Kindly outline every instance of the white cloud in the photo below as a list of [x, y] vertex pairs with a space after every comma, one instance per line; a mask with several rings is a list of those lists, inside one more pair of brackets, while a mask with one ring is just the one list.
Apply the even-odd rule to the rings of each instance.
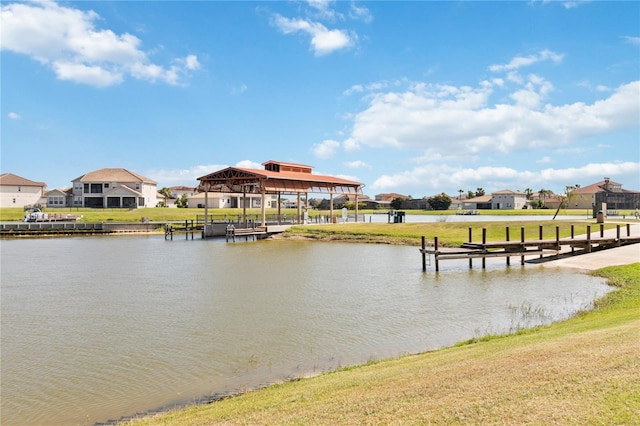
[[503, 189], [522, 190], [526, 188], [538, 189], [543, 187], [552, 188], [557, 192], [563, 190], [566, 185], [582, 182], [586, 185], [601, 180], [605, 176], [632, 176], [640, 173], [640, 162], [623, 162], [619, 163], [594, 163], [575, 168], [554, 169], [550, 168], [537, 171], [531, 170], [519, 171], [509, 167], [489, 167], [485, 166], [476, 168], [454, 167], [444, 164], [419, 166], [409, 170], [390, 175], [382, 175], [376, 179], [370, 188], [376, 191], [400, 191], [404, 189], [415, 190], [415, 194], [429, 195], [444, 190], [452, 194], [460, 188], [467, 190], [482, 187], [489, 192]]
[[20, 120], [22, 117], [18, 114], [14, 112], [9, 112], [7, 115], [9, 119], [14, 120]]
[[166, 187], [181, 185], [194, 187], [198, 185], [198, 178], [213, 172], [224, 169], [229, 166], [213, 164], [211, 165], [198, 165], [185, 169], [153, 169], [145, 172], [144, 175], [158, 182], [158, 187], [168, 186]]
[[311, 36], [311, 48], [317, 56], [325, 55], [341, 49], [349, 48], [355, 44], [357, 40], [357, 35], [341, 30], [331, 30], [319, 23], [301, 19], [290, 19], [275, 13], [273, 17], [273, 24], [284, 34], [294, 34], [300, 32], [306, 33]]
[[365, 162], [360, 160], [356, 160], [356, 161], [345, 162], [344, 165], [349, 168], [355, 169], [360, 168], [365, 168], [369, 169], [372, 167]]
[[236, 87], [232, 88], [231, 93], [234, 95], [238, 95], [244, 93], [248, 90], [248, 86], [246, 84], [242, 84], [238, 87]]
[[629, 43], [636, 46], [640, 46], [640, 37], [636, 36], [625, 36], [624, 39]]
[[332, 157], [340, 147], [340, 142], [333, 140], [324, 140], [323, 142], [314, 145], [312, 150], [314, 155], [318, 158], [323, 159], [327, 159]]
[[540, 164], [544, 164], [553, 163], [553, 159], [552, 158], [548, 156], [545, 156], [536, 161], [536, 162]]
[[538, 53], [526, 57], [520, 56], [515, 57], [507, 64], [503, 64], [491, 65], [489, 68], [490, 71], [496, 72], [511, 71], [535, 64], [536, 63], [549, 60], [555, 63], [561, 62], [563, 58], [563, 54], [558, 54], [549, 50], [543, 50]]
[[512, 104], [497, 103], [491, 106], [490, 99], [494, 89], [493, 84], [484, 82], [476, 88], [439, 85], [415, 84], [403, 92], [385, 92], [372, 95], [366, 109], [355, 114], [351, 131], [342, 144], [347, 151], [366, 147], [422, 150], [425, 156], [465, 156], [492, 153], [506, 153], [547, 147], [560, 148], [571, 144], [585, 137], [598, 135], [617, 129], [633, 128], [639, 126], [640, 108], [640, 80], [620, 86], [608, 97], [590, 104], [579, 102], [556, 106], [540, 103], [553, 87], [544, 80], [530, 77], [524, 88], [517, 88], [510, 96], [516, 101]]
[[252, 169], [256, 169], [263, 170], [264, 166], [260, 163], [255, 162], [250, 160], [244, 160], [237, 162], [235, 165], [235, 167]]
[[200, 65], [195, 54], [175, 59], [173, 65], [167, 67], [151, 63], [146, 53], [140, 49], [142, 42], [136, 36], [126, 33], [119, 35], [108, 29], [97, 29], [95, 23], [101, 19], [97, 13], [59, 5], [53, 1], [45, 0], [40, 2], [26, 3], [12, 3], [1, 7], [1, 27], [2, 49], [26, 55], [51, 68], [59, 79], [73, 81], [98, 87], [105, 87], [121, 83], [127, 75], [138, 79], [177, 85], [191, 71], [199, 69]]
[[359, 6], [354, 2], [352, 0], [350, 7], [349, 16], [353, 19], [362, 21], [366, 23], [371, 23], [373, 20], [373, 16], [369, 9], [363, 6]]

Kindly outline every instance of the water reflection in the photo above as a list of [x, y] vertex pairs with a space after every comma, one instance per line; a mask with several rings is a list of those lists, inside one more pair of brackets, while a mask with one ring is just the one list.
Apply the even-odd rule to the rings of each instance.
[[429, 350], [489, 332], [495, 333], [565, 318], [608, 290], [602, 279], [535, 265], [504, 267], [504, 260], [487, 260], [487, 270], [469, 270], [467, 261], [443, 261], [441, 274], [422, 274], [420, 256], [416, 247], [287, 241], [226, 243], [222, 240], [166, 241], [161, 237], [116, 237], [2, 241], [2, 424], [88, 424], [221, 392], [229, 392], [374, 359]]

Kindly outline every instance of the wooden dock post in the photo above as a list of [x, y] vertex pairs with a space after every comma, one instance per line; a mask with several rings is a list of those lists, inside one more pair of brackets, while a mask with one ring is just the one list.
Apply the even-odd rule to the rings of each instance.
[[[486, 243], [486, 228], [483, 227], [482, 230], [482, 244], [485, 245]], [[482, 259], [482, 268], [485, 269], [486, 267], [486, 257], [483, 256]]]
[[[571, 228], [571, 238], [573, 241], [574, 237], [574, 226], [572, 223]], [[574, 253], [575, 251], [575, 246], [573, 245], [571, 245], [571, 252]]]
[[[468, 239], [470, 244], [472, 241], [472, 227], [469, 227], [469, 237]], [[473, 262], [471, 256], [469, 259], [469, 269], [472, 269], [472, 264]]]
[[626, 225], [627, 233], [627, 237], [630, 237], [631, 235], [630, 229], [631, 231], [630, 225], [631, 227], [630, 223], [627, 223]]
[[616, 230], [617, 246], [620, 247], [621, 245], [621, 235], [620, 224], [617, 224], [616, 226]]
[[[510, 235], [509, 228], [507, 225], [506, 230], [506, 241], [509, 242], [510, 240]], [[507, 256], [506, 258], [506, 262], [507, 266], [510, 266], [510, 256]]]
[[[539, 225], [539, 241], [542, 241], [543, 239], [543, 225]], [[541, 258], [543, 257], [542, 252], [539, 256], [539, 258]], [[540, 251], [542, 251], [542, 246], [539, 247]]]
[[600, 224], [600, 237], [603, 238], [604, 236], [604, 224]]
[[435, 271], [438, 272], [439, 270], [438, 250], [438, 238], [436, 235], [434, 238], [434, 253], [435, 267]]
[[586, 236], [587, 242], [586, 247], [587, 253], [591, 253], [591, 226], [589, 225], [587, 225], [587, 229]]
[[[521, 227], [521, 243], [524, 244], [525, 240], [525, 228], [523, 227]], [[524, 265], [525, 263], [525, 256], [523, 255], [521, 255], [521, 265]]]
[[560, 228], [557, 224], [556, 227], [556, 258], [560, 257], [559, 256], [560, 248]]
[[426, 240], [425, 236], [422, 236], [421, 239], [421, 245], [422, 251], [421, 249], [422, 257], [422, 268], [423, 272], [426, 272], [426, 251], [425, 253], [426, 247]]

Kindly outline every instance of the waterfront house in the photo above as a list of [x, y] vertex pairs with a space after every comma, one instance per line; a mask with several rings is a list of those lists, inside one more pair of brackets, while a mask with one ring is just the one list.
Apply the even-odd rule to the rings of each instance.
[[73, 195], [72, 206], [77, 207], [100, 208], [124, 208], [155, 207], [158, 201], [157, 192], [157, 182], [123, 168], [103, 168], [85, 174], [73, 180], [73, 186], [72, 191]]
[[[207, 207], [212, 209], [233, 208], [242, 208], [244, 198], [245, 208], [261, 208], [262, 198], [261, 194], [244, 194], [221, 192], [209, 192], [205, 198], [205, 192], [200, 192], [187, 197], [188, 203], [188, 207], [193, 208], [204, 208], [206, 199]], [[265, 194], [266, 208], [277, 208], [277, 195], [273, 194]]]
[[599, 209], [601, 204], [605, 204], [608, 210], [632, 210], [640, 207], [640, 192], [636, 191], [623, 189], [621, 183], [612, 181], [609, 177], [605, 177], [602, 181], [583, 187], [575, 189], [568, 194], [567, 207], [575, 209], [590, 209], [595, 208]]
[[526, 194], [522, 192], [505, 189], [491, 193], [491, 210], [505, 210], [522, 209], [527, 205], [527, 201]]
[[42, 182], [33, 181], [11, 173], [4, 173], [0, 175], [0, 207], [17, 207], [22, 208], [26, 206], [30, 206], [43, 203], [46, 186], [46, 183]]
[[46, 202], [46, 206], [54, 208], [69, 207], [72, 199], [72, 187], [61, 189], [55, 189], [46, 191], [45, 196]]

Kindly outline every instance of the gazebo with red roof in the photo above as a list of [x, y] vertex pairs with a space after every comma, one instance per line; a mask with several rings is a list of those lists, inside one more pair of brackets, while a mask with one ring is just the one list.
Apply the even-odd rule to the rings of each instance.
[[[280, 195], [298, 195], [298, 220], [301, 216], [301, 206], [300, 202], [301, 194], [316, 193], [330, 194], [330, 216], [333, 217], [333, 194], [354, 194], [356, 198], [356, 218], [358, 213], [357, 208], [357, 196], [362, 193], [363, 183], [332, 176], [313, 175], [311, 166], [293, 163], [270, 160], [262, 164], [264, 170], [247, 168], [231, 167], [197, 178], [200, 182], [198, 190], [205, 192], [205, 197], [208, 192], [226, 192], [248, 194], [261, 194], [262, 225], [266, 225], [265, 194], [278, 194], [278, 214], [280, 214]], [[207, 203], [205, 199], [205, 222], [208, 216]]]

